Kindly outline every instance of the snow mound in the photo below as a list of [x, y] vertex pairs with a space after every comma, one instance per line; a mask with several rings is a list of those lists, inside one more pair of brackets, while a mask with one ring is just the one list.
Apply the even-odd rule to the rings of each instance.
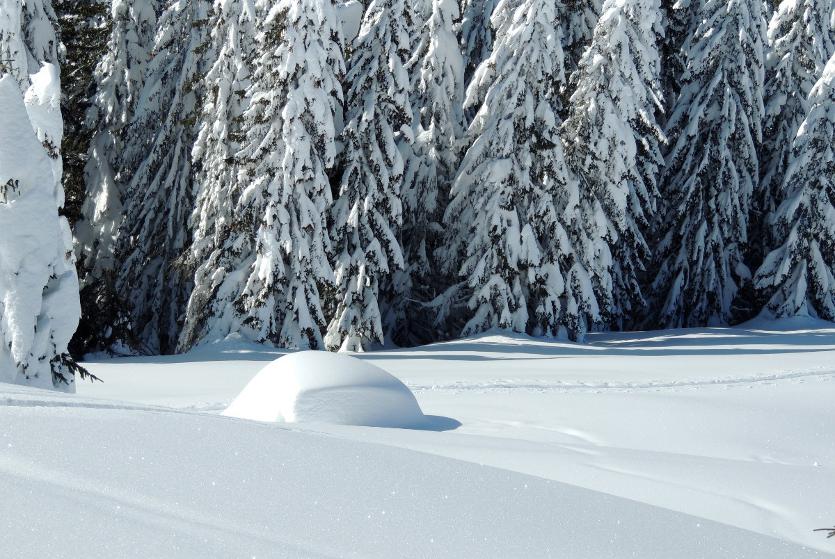
[[222, 414], [228, 416], [266, 422], [309, 422], [382, 427], [420, 427], [427, 422], [412, 392], [398, 379], [376, 366], [347, 355], [318, 351], [304, 351], [284, 356], [270, 363], [257, 374]]

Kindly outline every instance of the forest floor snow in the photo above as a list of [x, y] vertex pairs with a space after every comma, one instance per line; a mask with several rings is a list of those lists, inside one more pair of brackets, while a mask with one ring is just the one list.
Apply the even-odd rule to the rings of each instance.
[[742, 327], [593, 335], [585, 345], [495, 334], [425, 347], [358, 355], [406, 382], [424, 411], [445, 422], [425, 431], [317, 424], [265, 424], [218, 416], [265, 364], [283, 352], [232, 341], [201, 347], [186, 356], [91, 359], [85, 365], [105, 383], [81, 384], [75, 397], [0, 384], [0, 444], [0, 467], [4, 480], [0, 549], [17, 549], [17, 556], [159, 556], [563, 557], [790, 558], [835, 556], [835, 541], [812, 529], [835, 525], [835, 324], [798, 320], [748, 323]]

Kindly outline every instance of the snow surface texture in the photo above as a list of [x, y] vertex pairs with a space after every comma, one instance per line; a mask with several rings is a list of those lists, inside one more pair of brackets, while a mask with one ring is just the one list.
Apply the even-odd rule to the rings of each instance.
[[313, 422], [384, 427], [418, 427], [425, 423], [425, 418], [412, 392], [399, 380], [378, 367], [347, 355], [313, 351], [305, 351], [281, 357], [263, 368], [249, 383], [222, 415], [265, 422]]
[[694, 517], [531, 476], [406, 450], [222, 417], [160, 409], [108, 409], [99, 402], [5, 385], [0, 391], [7, 404], [0, 407], [0, 473], [4, 481], [0, 510], [5, 526], [0, 532], [0, 550], [14, 550], [14, 557], [165, 557], [190, 558], [229, 557], [569, 557], [576, 559], [640, 557], [798, 559], [817, 556], [794, 545]]
[[[357, 357], [392, 372], [412, 389], [424, 413], [453, 417], [464, 425], [446, 432], [325, 425], [293, 425], [294, 444], [286, 427], [238, 421], [233, 429], [218, 418], [195, 416], [193, 412], [221, 412], [263, 366], [283, 352], [233, 340], [200, 347], [188, 355], [99, 360], [84, 364], [105, 383], [79, 384], [80, 397], [98, 396], [97, 406], [142, 408], [164, 405], [192, 413], [175, 416], [189, 422], [173, 431], [142, 424], [142, 418], [166, 418], [174, 412], [143, 412], [136, 418], [121, 410], [63, 410], [88, 418], [90, 430], [112, 429], [122, 446], [115, 448], [109, 438], [101, 442], [111, 464], [115, 457], [132, 456], [135, 463], [154, 463], [160, 453], [171, 461], [142, 470], [136, 486], [120, 480], [128, 469], [112, 473], [114, 484], [134, 495], [159, 498], [172, 514], [204, 513], [211, 519], [257, 527], [296, 522], [286, 514], [309, 519], [302, 532], [284, 531], [272, 534], [310, 533], [310, 542], [329, 528], [328, 541], [348, 552], [374, 556], [595, 557], [706, 557], [799, 558], [817, 555], [778, 543], [772, 537], [816, 549], [820, 558], [835, 555], [835, 543], [813, 529], [832, 525], [835, 496], [835, 449], [831, 434], [835, 419], [835, 325], [819, 321], [788, 320], [779, 322], [752, 322], [743, 327], [590, 335], [587, 346], [496, 334], [415, 349], [368, 353]], [[169, 466], [177, 481], [202, 468], [211, 454], [210, 470], [172, 494], [153, 487]], [[65, 470], [96, 485], [101, 474], [96, 449], [87, 465]], [[425, 456], [380, 450], [378, 443], [473, 463], [432, 462]], [[305, 462], [314, 463], [305, 478], [285, 477], [282, 461]], [[40, 435], [1, 418], [5, 431], [35, 442]], [[71, 437], [51, 436], [62, 447], [90, 437], [74, 422]], [[29, 395], [26, 410], [33, 418], [60, 412], [28, 401], [44, 399]], [[412, 493], [413, 504], [380, 498], [377, 489]], [[246, 492], [241, 495], [210, 485], [216, 473]], [[693, 515], [687, 530], [677, 531], [672, 511]], [[351, 496], [357, 497], [357, 511], [337, 510]], [[511, 471], [488, 479], [483, 465]], [[228, 504], [241, 502], [249, 507], [240, 519]], [[599, 492], [631, 500], [628, 507], [620, 501], [603, 501]], [[730, 526], [759, 533], [744, 541]], [[135, 430], [141, 438], [132, 444], [120, 440]], [[334, 437], [327, 444], [312, 436], [315, 431]], [[472, 483], [485, 498], [472, 500]], [[357, 529], [353, 542], [345, 545], [351, 528]], [[347, 440], [375, 444], [351, 447]], [[596, 516], [593, 528], [583, 523]], [[405, 522], [406, 512], [418, 521]], [[0, 457], [7, 447], [0, 439]]]

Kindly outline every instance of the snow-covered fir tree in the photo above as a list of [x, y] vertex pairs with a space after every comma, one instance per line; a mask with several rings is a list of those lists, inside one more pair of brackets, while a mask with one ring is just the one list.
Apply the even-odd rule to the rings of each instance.
[[641, 286], [645, 270], [651, 254], [646, 238], [658, 195], [656, 182], [664, 161], [661, 152], [664, 136], [656, 120], [663, 107], [657, 39], [663, 34], [659, 0], [606, 0], [590, 46], [579, 63], [577, 87], [571, 98], [570, 116], [563, 126], [568, 164], [580, 178], [585, 219], [583, 225], [594, 245], [584, 252], [590, 259], [586, 264], [592, 272], [598, 299], [609, 325], [622, 329], [643, 315], [646, 305]]
[[[80, 222], [74, 227], [78, 254], [82, 270], [82, 285], [99, 279], [103, 271], [113, 269], [113, 249], [122, 215], [122, 183], [129, 179], [119, 173], [127, 141], [126, 130], [132, 120], [144, 81], [145, 71], [152, 49], [157, 22], [155, 2], [138, 0], [113, 0], [111, 7], [111, 33], [105, 54], [95, 69], [95, 95], [91, 109], [87, 114], [88, 126], [94, 129], [87, 157], [86, 176], [86, 193]], [[126, 169], [125, 174], [129, 176], [133, 169]]]
[[85, 168], [90, 140], [94, 131], [92, 127], [87, 125], [87, 113], [91, 106], [94, 95], [94, 73], [98, 64], [107, 53], [110, 25], [110, 2], [103, 0], [55, 0], [54, 7], [59, 25], [63, 52], [61, 63], [61, 79], [63, 92], [62, 111], [65, 127], [62, 148], [64, 174], [62, 180], [66, 198], [64, 212], [72, 227], [79, 218], [85, 193]]
[[[184, 350], [207, 338], [222, 338], [230, 333], [236, 311], [234, 303], [240, 289], [222, 289], [218, 281], [242, 281], [241, 273], [228, 274], [231, 265], [223, 261], [234, 259], [249, 266], [254, 257], [251, 253], [254, 225], [240, 226], [250, 218], [249, 212], [239, 212], [238, 203], [249, 178], [239, 179], [239, 169], [243, 168], [242, 159], [238, 155], [248, 126], [244, 114], [249, 102], [247, 95], [251, 88], [250, 69], [257, 52], [256, 32], [255, 28], [258, 17], [254, 4], [245, 0], [215, 0], [210, 36], [210, 47], [214, 61], [205, 78], [208, 89], [199, 120], [199, 130], [192, 153], [195, 170], [195, 206], [190, 220], [193, 236], [187, 255], [186, 268], [194, 277], [194, 288], [191, 294], [179, 344]], [[223, 270], [223, 278], [213, 279], [217, 270]], [[225, 322], [227, 326], [216, 331]]]
[[[74, 365], [67, 353], [67, 346], [79, 320], [78, 286], [71, 249], [71, 237], [66, 219], [58, 215], [61, 196], [59, 177], [55, 176], [53, 162], [33, 129], [17, 81], [8, 73], [0, 79], [0, 358], [0, 381], [74, 391]], [[60, 99], [57, 87], [41, 82], [58, 76], [54, 66], [48, 65], [35, 77], [36, 83], [26, 93], [31, 102], [55, 103], [48, 107], [55, 112], [60, 126]], [[45, 93], [50, 96], [46, 99], [39, 97]]]
[[[479, 29], [486, 28], [489, 32], [480, 42], [485, 44], [489, 37], [490, 42], [486, 49], [479, 47], [478, 51], [480, 54], [476, 57], [468, 53], [468, 43], [464, 42], [463, 29], [459, 26], [459, 40], [465, 65], [465, 91], [464, 108], [466, 125], [470, 124], [475, 114], [481, 107], [491, 83], [490, 78], [492, 74], [487, 62], [491, 57], [494, 43], [498, 43], [498, 38], [493, 41], [493, 35], [503, 29], [507, 29], [510, 20], [513, 16], [515, 8], [518, 7], [518, 1], [507, 1], [493, 0], [491, 11], [486, 14], [486, 18], [480, 25]], [[466, 5], [463, 14], [467, 18]]]
[[812, 89], [807, 101], [809, 109], [792, 144], [791, 156], [783, 183], [781, 196], [782, 202], [772, 216], [769, 224], [773, 227], [773, 237], [780, 243], [766, 258], [756, 274], [755, 283], [767, 301], [764, 313], [775, 317], [812, 316], [835, 321], [835, 146], [835, 54], [833, 54], [822, 72], [822, 76]]
[[591, 43], [595, 26], [601, 13], [603, 0], [562, 0], [557, 9], [561, 11], [561, 16], [563, 24], [563, 47], [565, 58], [566, 74], [569, 78], [576, 69], [585, 50]]
[[50, 0], [4, 0], [0, 7], [0, 66], [0, 72], [12, 75], [24, 91], [29, 85], [29, 75], [38, 72], [42, 63], [58, 64], [59, 60], [59, 40], [56, 31], [56, 16]]
[[433, 307], [426, 304], [442, 292], [447, 283], [436, 250], [444, 244], [443, 212], [448, 201], [450, 184], [457, 170], [460, 144], [463, 133], [463, 62], [454, 32], [454, 23], [458, 18], [458, 6], [456, 0], [433, 0], [429, 17], [422, 28], [414, 54], [407, 64], [407, 69], [412, 77], [412, 106], [414, 110], [413, 142], [404, 142], [402, 146], [405, 168], [402, 191], [403, 221], [400, 235], [406, 269], [395, 273], [396, 301], [391, 305], [383, 327], [398, 345], [415, 345], [438, 339], [438, 330]]
[[121, 168], [133, 170], [124, 192], [123, 220], [117, 240], [115, 255], [117, 260], [116, 291], [123, 297], [132, 339], [128, 340], [138, 351], [168, 353], [175, 349], [191, 285], [190, 278], [181, 273], [181, 259], [191, 237], [188, 222], [193, 207], [191, 151], [197, 134], [196, 122], [205, 85], [204, 74], [211, 61], [207, 55], [208, 15], [212, 4], [207, 0], [176, 0], [159, 17], [157, 35], [133, 119], [125, 133], [131, 140], [125, 143]]
[[334, 316], [329, 325], [325, 343], [330, 350], [362, 351], [375, 344], [385, 343], [381, 316], [393, 295], [392, 274], [405, 266], [397, 233], [403, 216], [400, 195], [404, 166], [397, 142], [411, 140], [412, 111], [409, 98], [410, 86], [405, 66], [411, 54], [409, 31], [414, 24], [412, 8], [405, 0], [372, 0], [365, 12], [360, 32], [354, 42], [346, 81], [350, 85], [346, 94], [346, 124], [342, 134], [344, 150], [338, 200], [334, 203], [332, 232], [336, 289], [336, 302]]
[[698, 7], [698, 28], [685, 44], [686, 66], [682, 89], [666, 129], [672, 147], [667, 155], [661, 195], [667, 203], [657, 221], [661, 239], [657, 250], [660, 266], [653, 284], [658, 324], [665, 328], [726, 324], [732, 321], [732, 305], [741, 285], [751, 279], [745, 260], [751, 199], [759, 178], [757, 151], [761, 138], [763, 75], [765, 33], [761, 0], [701, 0]]
[[455, 180], [444, 219], [450, 230], [445, 265], [460, 276], [468, 308], [461, 335], [468, 335], [494, 328], [581, 339], [588, 328], [600, 318], [589, 275], [575, 252], [581, 232], [574, 223], [579, 197], [576, 181], [567, 175], [559, 134], [559, 90], [565, 82], [559, 4], [553, 0], [527, 0], [517, 6], [515, 2], [501, 0], [492, 17], [497, 40], [490, 58], [479, 67], [467, 92], [468, 105], [483, 96], [483, 102], [467, 134], [471, 141]]
[[93, 80], [94, 95], [86, 115], [83, 130], [90, 132], [84, 171], [85, 193], [79, 218], [74, 227], [75, 247], [81, 284], [82, 321], [74, 339], [74, 345], [81, 352], [106, 349], [126, 338], [121, 298], [117, 295], [115, 287], [116, 262], [114, 252], [123, 214], [124, 189], [135, 169], [125, 163], [124, 152], [135, 139], [128, 136], [128, 128], [133, 119], [144, 82], [146, 68], [153, 48], [157, 22], [157, 2], [153, 0], [113, 0], [110, 4], [110, 33], [105, 50], [94, 71]]
[[457, 22], [457, 31], [461, 52], [465, 66], [464, 73], [464, 81], [468, 83], [477, 67], [490, 56], [494, 40], [491, 19], [492, 14], [497, 4], [497, 0], [461, 0], [461, 15], [460, 22]]
[[[327, 171], [334, 164], [336, 130], [341, 118], [343, 62], [342, 55], [341, 25], [331, 0], [284, 0], [272, 5], [261, 3], [265, 9], [257, 35], [256, 56], [252, 61], [252, 75], [248, 80], [244, 62], [235, 58], [235, 48], [223, 53], [208, 78], [219, 78], [214, 116], [223, 118], [222, 125], [204, 125], [198, 145], [206, 183], [202, 184], [195, 220], [197, 234], [191, 255], [198, 257], [212, 246], [205, 262], [198, 268], [183, 337], [183, 348], [203, 338], [219, 338], [236, 332], [251, 340], [295, 348], [323, 348], [322, 334], [326, 326], [319, 287], [333, 283], [333, 273], [329, 263], [330, 239], [326, 222], [332, 199]], [[231, 145], [242, 144], [232, 157], [237, 176], [224, 176], [223, 150], [230, 147], [214, 134], [231, 134]], [[240, 32], [252, 22], [252, 14], [238, 8], [232, 15], [239, 23], [226, 40], [247, 41]], [[251, 82], [246, 91], [246, 110], [233, 89], [242, 79]], [[231, 206], [233, 214], [213, 206]]]
[[688, 37], [695, 33], [695, 26], [697, 22], [693, 15], [698, 5], [698, 0], [661, 0], [664, 22], [664, 35], [659, 44], [661, 63], [661, 81], [665, 99], [665, 112], [669, 115], [672, 110], [680, 92], [686, 64], [686, 58], [683, 48], [684, 44]]
[[770, 50], [766, 59], [764, 138], [761, 155], [762, 165], [762, 180], [757, 199], [756, 213], [762, 218], [763, 229], [758, 227], [754, 232], [765, 242], [762, 248], [768, 247], [768, 227], [765, 222], [769, 214], [775, 211], [781, 202], [782, 186], [792, 149], [792, 143], [803, 120], [809, 112], [808, 96], [811, 89], [820, 76], [827, 61], [835, 50], [835, 23], [832, 19], [835, 6], [831, 0], [789, 0], [781, 3], [768, 28], [768, 38]]
[[49, 0], [0, 0], [0, 380], [63, 390], [74, 390], [75, 372], [80, 370], [66, 351], [79, 319], [78, 286], [69, 225], [59, 212], [64, 203], [60, 149], [63, 130], [55, 16]]

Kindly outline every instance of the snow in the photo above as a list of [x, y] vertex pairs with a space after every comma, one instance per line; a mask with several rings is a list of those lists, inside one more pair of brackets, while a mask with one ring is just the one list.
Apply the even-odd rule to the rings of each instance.
[[303, 351], [276, 359], [257, 373], [240, 394], [222, 414], [227, 416], [269, 422], [314, 422], [384, 427], [417, 427], [425, 423], [425, 418], [412, 392], [399, 380], [377, 366], [347, 355], [313, 351]]
[[4, 480], [0, 510], [5, 526], [0, 532], [0, 547], [20, 557], [354, 557], [570, 557], [574, 558], [703, 557], [709, 548], [711, 558], [804, 558], [816, 555], [797, 546], [724, 525], [544, 479], [412, 451], [338, 438], [309, 431], [174, 410], [101, 407], [100, 401], [3, 386], [0, 415], [0, 472]]
[[386, 341], [382, 321], [389, 297], [387, 285], [396, 271], [404, 269], [404, 259], [398, 233], [402, 220], [402, 201], [400, 195], [403, 178], [403, 158], [396, 144], [408, 141], [413, 114], [409, 96], [410, 86], [406, 64], [414, 13], [411, 4], [402, 0], [385, 0], [370, 3], [362, 21], [360, 32], [351, 46], [352, 55], [347, 68], [345, 98], [344, 156], [341, 161], [341, 176], [338, 197], [331, 207], [329, 220], [334, 281], [333, 304], [324, 341], [327, 350], [360, 351], [383, 345]]
[[[50, 160], [38, 139], [33, 125], [43, 128], [60, 146], [60, 112], [55, 104], [50, 110], [50, 103], [57, 103], [54, 66], [45, 65], [42, 71], [33, 76], [34, 84], [27, 94], [28, 105], [24, 103], [18, 83], [8, 74], [0, 79], [0, 233], [3, 237], [0, 247], [0, 380], [53, 387], [53, 367], [60, 369], [52, 360], [65, 352], [79, 318], [78, 286], [73, 263], [67, 255], [71, 246], [69, 228], [65, 219], [57, 214], [64, 193], [56, 181], [55, 167], [60, 168], [60, 159]], [[71, 390], [71, 382], [60, 387]], [[30, 114], [36, 117], [35, 123], [30, 120]]]
[[[61, 98], [60, 72], [56, 64], [44, 63], [38, 72], [30, 76], [31, 85], [25, 93], [24, 100], [29, 118], [37, 134], [39, 141], [49, 143], [56, 147], [60, 146], [63, 130], [63, 123], [60, 106]], [[61, 177], [60, 165], [56, 175], [56, 181]]]
[[336, 9], [342, 25], [343, 37], [344, 41], [351, 42], [359, 34], [364, 10], [363, 4], [357, 0], [350, 0], [336, 4]]
[[[164, 431], [152, 445], [176, 445], [177, 469], [201, 471], [199, 440], [224, 456], [238, 452], [251, 462], [231, 476], [270, 486], [248, 502], [270, 520], [252, 526], [273, 525], [270, 483], [278, 483], [277, 464], [289, 458], [305, 460], [283, 436], [328, 437], [330, 452], [324, 452], [303, 485], [312, 493], [292, 502], [294, 493], [280, 499], [315, 526], [326, 503], [344, 502], [348, 487], [326, 496], [318, 476], [358, 475], [359, 463], [341, 464], [342, 453], [367, 458], [368, 475], [382, 484], [411, 484], [417, 502], [408, 511], [421, 522], [371, 530], [357, 540], [375, 543], [380, 554], [454, 556], [473, 544], [472, 556], [549, 556], [582, 557], [754, 557], [803, 557], [816, 555], [783, 545], [771, 537], [817, 550], [819, 558], [835, 553], [832, 541], [811, 530], [833, 525], [832, 504], [835, 500], [835, 450], [831, 434], [835, 418], [835, 324], [799, 318], [776, 321], [758, 319], [739, 327], [589, 335], [589, 344], [574, 344], [493, 332], [474, 338], [419, 348], [357, 354], [357, 358], [387, 370], [405, 381], [425, 413], [446, 418], [445, 428], [417, 430], [318, 424], [269, 425], [235, 420], [236, 429], [258, 429], [270, 443], [253, 451], [251, 437], [223, 439], [217, 416], [263, 367], [284, 352], [235, 340], [201, 346], [189, 355], [90, 360], [84, 365], [106, 382], [79, 385], [79, 401], [97, 397], [96, 405], [118, 409], [84, 411], [106, 425], [125, 408], [153, 409], [142, 417], [180, 417], [201, 430], [196, 436]], [[445, 538], [442, 551], [434, 554], [415, 542], [438, 537], [448, 524], [466, 527], [467, 532]], [[505, 514], [446, 489], [469, 492], [471, 482], [479, 484], [487, 502], [503, 502], [512, 509]], [[367, 514], [372, 505], [393, 515], [396, 509], [389, 501], [384, 507], [358, 490], [357, 508]], [[434, 508], [439, 487], [457, 503], [455, 510]], [[665, 523], [692, 514], [690, 530], [678, 533]], [[179, 512], [188, 500], [185, 487], [165, 502]], [[618, 551], [594, 546], [637, 536]], [[539, 538], [537, 553], [524, 553], [529, 538]], [[54, 403], [51, 408], [29, 405], [29, 412], [58, 413]], [[479, 478], [499, 467], [505, 480]], [[82, 427], [62, 444], [73, 444], [86, 433]], [[264, 479], [249, 473], [269, 462]], [[92, 466], [72, 470], [86, 476], [98, 470]], [[145, 443], [137, 440], [130, 452], [145, 451]], [[663, 541], [676, 543], [672, 551], [662, 552]], [[317, 441], [309, 450], [314, 453], [328, 446]], [[435, 463], [427, 454], [456, 460]], [[629, 500], [607, 501], [604, 507], [602, 494]], [[521, 493], [525, 483], [541, 495]], [[576, 518], [578, 523], [564, 530], [566, 518]], [[224, 464], [212, 464], [211, 471], [226, 472]], [[581, 523], [596, 515], [595, 529]], [[341, 527], [328, 520], [335, 534], [343, 534]], [[492, 538], [483, 548], [476, 536]], [[493, 515], [488, 528], [479, 522]], [[229, 511], [231, 526], [240, 521]], [[144, 482], [133, 491], [145, 494]], [[423, 454], [400, 454], [403, 448]]]

